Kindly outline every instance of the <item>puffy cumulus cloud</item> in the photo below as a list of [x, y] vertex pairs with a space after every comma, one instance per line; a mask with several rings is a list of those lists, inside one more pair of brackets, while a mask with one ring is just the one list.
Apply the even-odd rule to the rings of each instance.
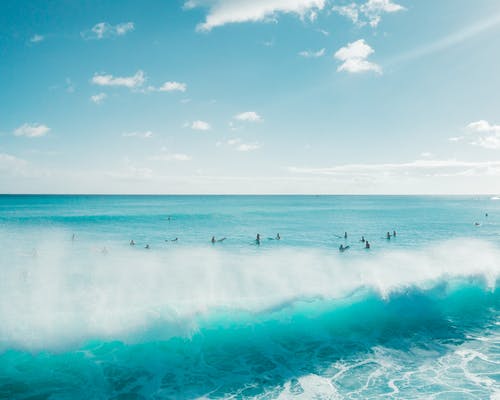
[[116, 25], [112, 25], [106, 22], [102, 22], [96, 24], [89, 30], [81, 32], [81, 36], [85, 39], [95, 39], [99, 40], [101, 39], [122, 36], [134, 30], [135, 26], [133, 22], [120, 23]]
[[187, 85], [188, 84], [179, 82], [171, 81], [167, 81], [161, 86], [157, 89], [157, 91], [164, 92], [171, 92], [176, 91], [185, 92], [187, 89]]
[[240, 121], [253, 122], [260, 122], [263, 120], [261, 116], [257, 113], [253, 111], [246, 111], [248, 112], [243, 112], [236, 115], [233, 118]]
[[143, 85], [146, 80], [145, 74], [142, 70], [138, 70], [133, 76], [125, 77], [116, 77], [110, 74], [95, 74], [92, 78], [90, 83], [101, 86], [124, 87], [131, 88], [129, 89], [137, 88]]
[[337, 69], [338, 72], [345, 71], [351, 73], [359, 73], [371, 71], [381, 74], [383, 69], [379, 65], [366, 60], [375, 51], [362, 39], [360, 39], [347, 45], [338, 50], [334, 55], [334, 57], [343, 62]]
[[[240, 152], [246, 152], [253, 151], [257, 150], [261, 148], [261, 145], [257, 142], [249, 143], [245, 143], [239, 138], [231, 138], [226, 141], [226, 144], [231, 147]], [[215, 146], [218, 146], [223, 143], [218, 142]]]
[[45, 136], [51, 129], [45, 125], [36, 123], [26, 123], [14, 130], [14, 136], [23, 136], [31, 138], [35, 138]]
[[211, 130], [211, 126], [208, 122], [200, 120], [195, 120], [197, 121], [189, 122], [185, 123], [184, 126], [190, 128], [194, 130], [206, 131]]
[[365, 3], [360, 5], [353, 3], [342, 6], [334, 6], [333, 10], [343, 16], [348, 17], [355, 25], [362, 26], [368, 24], [373, 27], [376, 27], [380, 23], [382, 15], [386, 13], [392, 13], [405, 10], [403, 6], [395, 3], [391, 0], [369, 0]]
[[204, 7], [208, 8], [208, 12], [205, 21], [197, 26], [197, 31], [209, 31], [216, 27], [222, 26], [229, 23], [254, 22], [260, 21], [275, 20], [278, 13], [291, 13], [300, 16], [301, 18], [308, 17], [312, 20], [316, 18], [318, 11], [322, 10], [326, 4], [326, 0], [189, 0], [184, 3], [184, 9], [191, 9], [197, 7]]
[[125, 132], [121, 135], [124, 137], [134, 137], [144, 139], [148, 139], [154, 136], [152, 131], [135, 131], [133, 132]]
[[95, 95], [92, 95], [90, 98], [90, 99], [93, 103], [97, 104], [101, 104], [106, 98], [107, 97], [106, 93], [99, 93]]
[[326, 50], [327, 49], [323, 48], [317, 51], [313, 51], [307, 50], [299, 52], [298, 55], [299, 55], [306, 58], [317, 58], [321, 57], [325, 55]]
[[500, 149], [500, 125], [491, 124], [487, 121], [483, 120], [478, 120], [480, 121], [473, 122], [467, 125], [466, 129], [467, 133], [474, 135], [474, 140], [470, 143], [484, 148], [491, 149]]

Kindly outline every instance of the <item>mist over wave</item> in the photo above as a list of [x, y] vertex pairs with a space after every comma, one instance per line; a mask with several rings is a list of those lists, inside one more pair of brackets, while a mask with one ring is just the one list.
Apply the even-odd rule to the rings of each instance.
[[[363, 304], [370, 305], [357, 317], [368, 319], [375, 315], [383, 320], [389, 304], [398, 304], [402, 312], [417, 312], [425, 304], [442, 301], [465, 287], [473, 287], [478, 300], [491, 296], [484, 306], [494, 304], [498, 299], [495, 294], [500, 272], [500, 250], [490, 243], [477, 240], [454, 240], [417, 250], [410, 250], [339, 254], [337, 250], [276, 248], [265, 250], [254, 247], [240, 251], [226, 251], [223, 246], [190, 248], [173, 248], [147, 251], [141, 248], [109, 248], [108, 254], [102, 254], [99, 243], [72, 243], [62, 239], [66, 234], [62, 232], [46, 236], [35, 244], [37, 252], [5, 249], [10, 259], [0, 271], [0, 347], [34, 350], [48, 349], [59, 351], [75, 348], [91, 340], [117, 340], [131, 344], [178, 338], [192, 338], [201, 331], [219, 326], [234, 327], [269, 321], [282, 321], [285, 326], [290, 320], [302, 316], [312, 320], [333, 314], [341, 316], [347, 306], [350, 315]], [[338, 322], [354, 329], [353, 316]], [[467, 306], [466, 302], [458, 301], [453, 307]], [[421, 301], [425, 294], [427, 303]]]

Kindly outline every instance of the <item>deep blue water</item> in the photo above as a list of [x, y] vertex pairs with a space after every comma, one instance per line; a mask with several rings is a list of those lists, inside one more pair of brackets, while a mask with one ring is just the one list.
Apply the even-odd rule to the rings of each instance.
[[[197, 398], [318, 399], [416, 398], [453, 399], [495, 399], [500, 397], [500, 293], [498, 289], [500, 266], [500, 201], [493, 197], [369, 196], [0, 196], [0, 398], [27, 399], [193, 399]], [[365, 250], [361, 235], [370, 241], [371, 249]], [[338, 245], [351, 246], [347, 252], [338, 252]], [[385, 234], [397, 230], [397, 236], [387, 240]], [[263, 237], [259, 246], [254, 242], [257, 232]], [[210, 237], [227, 239], [213, 245]], [[281, 240], [270, 240], [280, 233]]]

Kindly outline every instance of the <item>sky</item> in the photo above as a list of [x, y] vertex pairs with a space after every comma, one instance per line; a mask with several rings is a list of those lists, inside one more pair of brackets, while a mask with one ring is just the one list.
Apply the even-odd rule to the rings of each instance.
[[500, 194], [500, 2], [496, 0], [176, 0], [73, 1], [5, 0], [0, 2], [0, 193], [299, 194]]

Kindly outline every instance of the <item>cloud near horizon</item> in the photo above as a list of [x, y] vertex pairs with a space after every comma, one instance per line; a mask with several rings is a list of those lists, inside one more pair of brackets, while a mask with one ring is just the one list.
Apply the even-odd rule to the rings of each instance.
[[110, 74], [95, 74], [92, 78], [90, 83], [101, 86], [126, 87], [131, 89], [139, 87], [143, 85], [146, 80], [144, 72], [142, 70], [138, 70], [133, 76], [125, 77], [116, 77]]

